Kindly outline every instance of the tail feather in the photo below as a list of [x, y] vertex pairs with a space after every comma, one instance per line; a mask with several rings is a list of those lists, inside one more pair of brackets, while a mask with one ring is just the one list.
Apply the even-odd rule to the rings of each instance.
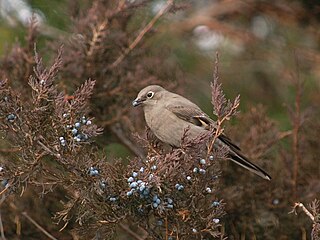
[[229, 156], [230, 160], [241, 166], [246, 169], [267, 180], [271, 180], [271, 177], [262, 169], [249, 161], [246, 157], [241, 154], [233, 151], [229, 153]]

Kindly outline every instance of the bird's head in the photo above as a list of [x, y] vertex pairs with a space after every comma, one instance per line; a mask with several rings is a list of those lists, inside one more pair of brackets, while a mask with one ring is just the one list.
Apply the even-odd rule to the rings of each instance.
[[163, 92], [166, 91], [165, 89], [160, 86], [156, 85], [151, 85], [144, 88], [139, 92], [137, 97], [136, 98], [132, 103], [133, 106], [135, 107], [140, 105], [144, 106], [153, 105], [159, 100]]

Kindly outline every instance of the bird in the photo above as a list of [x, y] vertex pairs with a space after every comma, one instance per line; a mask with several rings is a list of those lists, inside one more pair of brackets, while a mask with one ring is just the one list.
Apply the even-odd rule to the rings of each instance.
[[[131, 102], [134, 107], [142, 106], [146, 123], [150, 129], [159, 140], [172, 146], [173, 147], [179, 147], [183, 136], [188, 128], [187, 133], [189, 137], [194, 138], [209, 131], [216, 126], [216, 123], [203, 111], [197, 105], [181, 95], [171, 92], [158, 85], [149, 85], [141, 90], [138, 94], [136, 98]], [[214, 146], [217, 148], [225, 146], [227, 150], [227, 158], [244, 168], [267, 180], [271, 180], [270, 175], [253, 163], [242, 153], [240, 148], [229, 139], [225, 134], [220, 134], [217, 138]]]

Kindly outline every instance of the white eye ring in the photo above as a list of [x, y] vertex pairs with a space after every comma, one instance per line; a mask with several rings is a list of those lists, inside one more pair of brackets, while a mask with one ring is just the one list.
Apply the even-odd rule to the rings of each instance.
[[146, 96], [148, 96], [146, 97], [150, 99], [154, 96], [154, 92], [150, 91], [149, 91]]

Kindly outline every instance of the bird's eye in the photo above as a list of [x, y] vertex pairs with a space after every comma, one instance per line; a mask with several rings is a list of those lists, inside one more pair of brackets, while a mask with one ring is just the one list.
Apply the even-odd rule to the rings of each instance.
[[151, 91], [147, 93], [147, 97], [150, 99], [151, 98], [154, 96], [154, 92]]

